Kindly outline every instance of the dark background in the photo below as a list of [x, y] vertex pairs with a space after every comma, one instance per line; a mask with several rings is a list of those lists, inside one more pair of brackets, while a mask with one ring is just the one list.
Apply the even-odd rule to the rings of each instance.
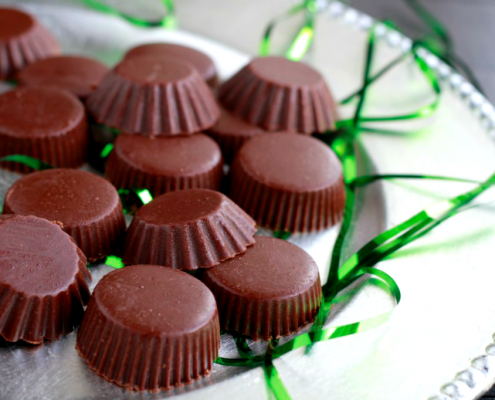
[[[446, 27], [454, 42], [455, 52], [469, 65], [480, 84], [487, 98], [493, 102], [495, 97], [495, 0], [422, 0], [422, 4], [428, 8]], [[350, 0], [350, 5], [378, 19], [392, 19], [405, 34], [413, 38], [420, 37], [424, 30], [424, 26], [418, 18], [402, 0]], [[487, 394], [482, 397], [483, 400], [495, 399], [495, 385]]]

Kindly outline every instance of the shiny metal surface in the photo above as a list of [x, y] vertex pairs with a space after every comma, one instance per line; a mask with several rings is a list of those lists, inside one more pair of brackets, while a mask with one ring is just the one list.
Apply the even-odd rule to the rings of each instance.
[[[276, 360], [275, 364], [291, 396], [296, 399], [334, 398], [339, 399], [411, 399], [426, 398], [436, 393], [447, 398], [473, 399], [495, 380], [495, 356], [488, 349], [495, 327], [495, 293], [492, 288], [495, 276], [491, 261], [495, 239], [495, 211], [489, 205], [460, 214], [417, 243], [379, 265], [396, 279], [402, 290], [403, 300], [388, 323], [371, 331], [315, 345], [308, 356], [298, 350]], [[87, 368], [74, 349], [76, 332], [59, 341], [36, 346], [0, 344], [0, 399], [91, 399], [164, 398], [180, 394], [183, 398], [248, 399], [267, 398], [262, 369], [249, 370], [215, 365], [212, 376], [188, 387], [158, 394], [141, 394], [127, 392], [101, 379]], [[407, 122], [388, 127], [418, 133], [401, 137], [370, 135], [361, 137], [359, 156], [360, 173], [415, 173], [447, 175], [481, 180], [495, 169], [495, 147], [486, 132], [486, 117], [480, 122], [484, 110], [472, 107], [471, 94], [460, 91], [458, 79], [451, 80], [450, 71], [440, 109], [434, 118], [419, 124]], [[32, 10], [57, 34], [67, 52], [93, 55], [113, 65], [127, 47], [139, 42], [154, 40], [172, 40], [198, 47], [214, 58], [224, 79], [248, 60], [247, 56], [218, 44], [186, 33], [135, 29], [118, 20], [90, 12], [45, 6], [31, 6]], [[374, 184], [359, 191], [352, 236], [345, 249], [346, 257], [384, 229], [399, 223], [432, 202], [463, 192], [472, 186], [464, 184], [429, 182], [393, 182]], [[360, 86], [366, 36], [363, 16], [347, 9], [334, 7], [320, 17], [314, 51], [309, 58], [326, 76], [338, 99]], [[416, 107], [428, 98], [424, 83], [412, 64], [404, 63], [369, 92], [370, 105], [364, 110], [370, 114], [396, 114]], [[375, 286], [366, 283], [353, 289], [354, 296], [332, 314], [330, 324], [343, 324], [371, 316], [393, 307], [393, 302]], [[315, 258], [323, 276], [337, 231], [333, 229], [325, 233], [291, 238]], [[379, 66], [402, 50], [394, 37], [389, 40], [386, 31], [376, 56]], [[16, 175], [7, 172], [0, 172], [0, 199]], [[236, 354], [232, 341], [223, 337], [221, 355], [232, 356]], [[93, 284], [110, 269], [106, 265], [92, 266]], [[452, 384], [468, 366], [471, 374], [466, 384]], [[209, 11], [197, 14], [197, 24]], [[341, 109], [343, 117], [353, 111]], [[218, 26], [210, 29], [218, 31], [227, 28]]]

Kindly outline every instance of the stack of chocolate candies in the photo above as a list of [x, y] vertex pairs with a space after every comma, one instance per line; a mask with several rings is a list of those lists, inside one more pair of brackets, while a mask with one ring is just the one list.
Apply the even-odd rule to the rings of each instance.
[[[138, 46], [127, 53], [123, 60], [95, 83], [67, 58], [60, 57], [32, 63], [15, 75], [24, 87], [0, 96], [0, 155], [27, 154], [58, 167], [76, 168], [86, 161], [87, 126], [83, 106], [60, 76], [73, 75], [67, 81], [86, 82], [86, 90], [77, 89], [77, 96], [84, 98], [91, 123], [90, 146], [97, 146], [100, 132], [118, 133], [104, 171], [106, 179], [80, 170], [56, 169], [33, 173], [17, 181], [6, 194], [4, 213], [21, 215], [0, 218], [0, 238], [10, 238], [17, 231], [16, 240], [0, 240], [0, 289], [13, 291], [8, 304], [0, 304], [0, 334], [8, 340], [39, 343], [46, 339], [54, 340], [78, 325], [82, 317], [81, 306], [87, 302], [89, 273], [80, 266], [118, 251], [127, 267], [107, 274], [95, 288], [78, 333], [77, 350], [92, 370], [113, 383], [134, 390], [160, 390], [179, 386], [208, 375], [220, 347], [220, 328], [257, 339], [277, 338], [295, 332], [314, 320], [321, 302], [321, 285], [316, 263], [300, 248], [279, 239], [255, 236], [256, 224], [270, 229], [305, 233], [325, 229], [340, 221], [344, 203], [342, 171], [336, 156], [323, 144], [308, 135], [334, 128], [336, 107], [322, 76], [309, 66], [274, 57], [254, 60], [218, 88], [220, 108], [215, 99], [217, 77], [212, 60], [201, 52], [186, 47], [163, 43]], [[148, 189], [155, 199], [138, 210], [127, 232], [116, 188]], [[229, 185], [221, 185], [224, 177], [223, 159], [231, 163]], [[50, 271], [54, 279], [47, 279], [43, 264], [65, 271]], [[22, 268], [32, 265], [42, 266], [31, 271], [27, 281]], [[37, 23], [31, 16], [1, 8], [0, 13], [20, 14]], [[17, 245], [17, 239], [38, 251], [26, 253], [26, 247]], [[14, 163], [1, 164], [24, 173]], [[53, 307], [64, 312], [40, 311], [36, 304], [49, 311]], [[21, 317], [14, 317], [20, 306], [24, 311]], [[18, 265], [15, 273], [4, 265]], [[27, 308], [25, 300], [31, 298], [34, 305]], [[229, 193], [229, 198], [219, 191], [222, 187]], [[181, 271], [196, 271], [195, 277]]]

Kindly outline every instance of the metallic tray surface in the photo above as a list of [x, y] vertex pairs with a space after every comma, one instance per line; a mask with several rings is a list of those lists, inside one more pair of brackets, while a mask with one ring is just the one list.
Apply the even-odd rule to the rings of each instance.
[[[379, 265], [396, 279], [402, 290], [404, 299], [387, 324], [366, 333], [317, 344], [308, 356], [297, 350], [274, 361], [292, 397], [312, 399], [331, 394], [333, 398], [390, 399], [426, 398], [438, 392], [442, 397], [453, 386], [460, 389], [458, 398], [474, 398], [495, 379], [494, 361], [484, 350], [495, 330], [495, 295], [488, 284], [495, 278], [495, 270], [487, 264], [495, 237], [493, 230], [495, 215], [489, 205], [461, 214], [413, 247]], [[77, 331], [58, 341], [36, 346], [0, 342], [0, 399], [75, 399], [128, 398], [159, 399], [181, 394], [183, 398], [267, 398], [262, 370], [215, 365], [210, 377], [174, 391], [155, 394], [129, 392], [107, 382], [88, 369], [74, 348]], [[397, 127], [404, 130], [417, 129], [425, 134], [400, 138], [375, 135], [362, 136], [358, 147], [359, 173], [423, 173], [483, 179], [494, 169], [495, 149], [480, 120], [480, 110], [472, 107], [471, 97], [462, 96], [458, 87], [450, 83], [450, 74], [447, 83], [455, 89], [443, 92], [441, 106], [435, 118], [420, 126], [408, 122]], [[135, 28], [115, 18], [84, 10], [35, 4], [27, 6], [59, 39], [65, 52], [92, 56], [114, 66], [126, 49], [138, 43], [149, 41], [171, 41], [197, 47], [211, 55], [217, 65], [222, 79], [228, 77], [248, 61], [248, 56], [220, 44], [185, 32]], [[345, 248], [346, 257], [383, 230], [400, 222], [432, 202], [455, 195], [468, 189], [465, 184], [421, 182], [390, 182], [374, 184], [359, 191], [352, 234]], [[338, 99], [359, 87], [369, 20], [353, 9], [333, 7], [320, 16], [314, 51], [309, 58], [326, 76]], [[425, 86], [412, 64], [405, 63], [370, 92], [369, 112], [396, 114], [415, 106], [426, 98]], [[355, 295], [332, 314], [330, 324], [344, 324], [393, 308], [393, 301], [372, 284], [364, 283], [352, 289]], [[325, 275], [338, 227], [318, 234], [293, 236], [290, 240], [308, 251], [319, 264], [321, 276]], [[377, 65], [383, 64], [400, 51], [407, 38], [385, 34], [377, 55]], [[0, 171], [0, 199], [19, 175]], [[222, 337], [221, 355], [233, 357], [237, 354], [231, 336]], [[91, 267], [93, 285], [112, 268], [101, 264]], [[473, 384], [457, 384], [456, 373], [470, 372]], [[343, 117], [353, 110], [341, 109]], [[480, 354], [485, 365], [477, 365]]]

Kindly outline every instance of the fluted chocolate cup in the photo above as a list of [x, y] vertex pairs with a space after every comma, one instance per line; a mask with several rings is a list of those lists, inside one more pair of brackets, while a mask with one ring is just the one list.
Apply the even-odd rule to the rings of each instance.
[[90, 295], [88, 285], [91, 277], [86, 265], [86, 258], [68, 234], [62, 231], [59, 226], [46, 220], [32, 216], [0, 215], [0, 295], [0, 335], [9, 342], [23, 341], [34, 344], [42, 343], [44, 339], [57, 341], [61, 335], [68, 334], [81, 322], [86, 304]]
[[58, 56], [39, 60], [31, 64], [26, 67], [16, 75], [18, 84], [22, 86], [48, 86], [66, 90], [83, 100], [87, 98], [99, 85], [103, 78], [109, 71], [108, 67], [96, 60], [90, 58], [78, 56]]
[[284, 240], [255, 235], [256, 243], [243, 254], [226, 261], [214, 268], [205, 271], [201, 279], [213, 292], [217, 302], [222, 329], [251, 337], [255, 340], [279, 338], [297, 331], [315, 319], [322, 300], [322, 289], [317, 265], [311, 257], [302, 249]]
[[[30, 156], [56, 167], [67, 168], [77, 168], [87, 161], [87, 121], [83, 104], [73, 94], [61, 89], [45, 87], [24, 87], [0, 94], [0, 158], [8, 155], [19, 154]], [[20, 163], [10, 162], [0, 162], [0, 167], [19, 172], [33, 172], [32, 168]]]
[[96, 261], [114, 253], [120, 247], [126, 228], [125, 220], [119, 196], [115, 188], [106, 180], [94, 174], [80, 170], [62, 169], [50, 169], [28, 175], [16, 181], [6, 193], [3, 212], [9, 214], [32, 215], [59, 223], [63, 230], [71, 236], [86, 256], [89, 262]]
[[219, 102], [228, 110], [248, 122], [269, 131], [286, 131], [310, 134], [314, 132], [320, 133], [335, 129], [335, 123], [338, 118], [336, 104], [330, 91], [322, 75], [310, 66], [300, 62], [294, 62], [281, 57], [264, 57], [255, 59], [222, 85], [219, 90]]
[[274, 230], [293, 232], [314, 232], [328, 228], [341, 221], [345, 204], [345, 194], [341, 163], [331, 149], [320, 141], [308, 136], [284, 133], [271, 133], [257, 136], [246, 143], [238, 153], [232, 165], [230, 184], [230, 197], [254, 219], [258, 225]]
[[59, 54], [60, 50], [57, 42], [53, 36], [32, 16], [17, 9], [0, 7], [0, 80], [13, 78], [14, 74], [29, 64], [41, 59], [51, 56]]
[[245, 121], [222, 108], [220, 108], [221, 113], [218, 122], [206, 132], [210, 136], [217, 142], [221, 149], [226, 163], [230, 163], [242, 145], [254, 136], [264, 132], [262, 129], [256, 126], [245, 122]]
[[205, 189], [189, 189], [168, 193], [160, 196], [138, 210], [127, 232], [122, 258], [125, 265], [142, 264], [155, 264], [182, 270], [195, 270], [199, 268], [210, 268], [225, 260], [242, 253], [254, 242], [253, 236], [256, 230], [254, 221], [234, 203], [221, 193]]
[[118, 189], [147, 188], [154, 197], [171, 191], [196, 188], [219, 190], [223, 174], [223, 161], [221, 151], [216, 142], [204, 134], [196, 134], [191, 136], [168, 137], [162, 138], [150, 138], [134, 135], [119, 135], [115, 142], [113, 150], [109, 157], [105, 170], [105, 177]]
[[206, 286], [194, 277], [180, 271], [151, 265], [136, 265], [113, 271], [103, 277], [96, 287], [90, 301], [77, 336], [76, 348], [90, 368], [105, 379], [129, 390], [152, 391], [166, 390], [185, 385], [209, 375], [213, 361], [217, 358], [220, 345], [220, 331], [215, 299]]
[[168, 43], [148, 43], [130, 49], [125, 55], [125, 59], [144, 56], [166, 56], [181, 59], [191, 64], [207, 84], [212, 88], [216, 87], [218, 79], [215, 65], [211, 58], [204, 53], [191, 47]]
[[144, 56], [125, 59], [106, 75], [99, 87], [87, 100], [87, 110], [96, 123], [128, 133], [149, 136], [185, 135], [200, 132], [214, 125], [219, 117], [219, 110], [211, 91], [192, 65], [175, 58]]

